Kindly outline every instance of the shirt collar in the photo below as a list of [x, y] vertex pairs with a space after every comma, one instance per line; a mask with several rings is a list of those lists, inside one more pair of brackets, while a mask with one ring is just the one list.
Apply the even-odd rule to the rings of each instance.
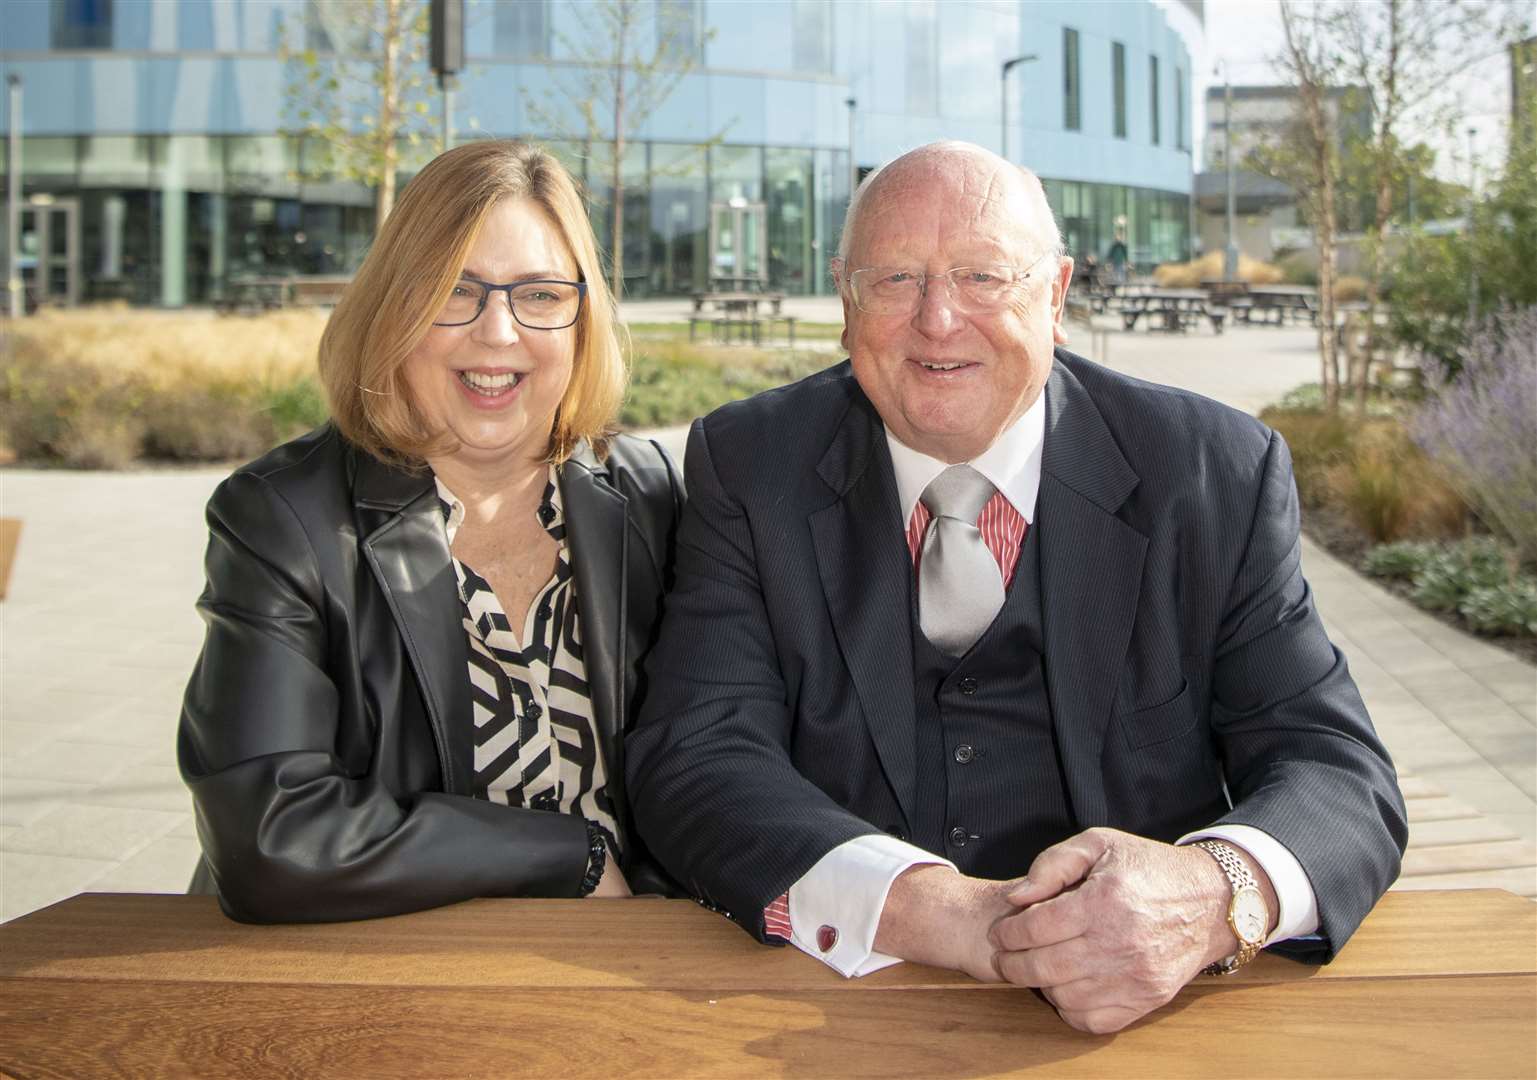
[[[1028, 524], [1033, 524], [1040, 479], [1044, 437], [1045, 393], [1044, 387], [1035, 402], [980, 455], [968, 463], [991, 482]], [[893, 464], [904, 528], [911, 519], [916, 504], [927, 486], [948, 464], [911, 448], [899, 441], [887, 427], [886, 437]]]
[[[542, 526], [559, 541], [564, 541], [564, 516], [557, 469], [551, 464], [543, 498], [537, 511]], [[436, 491], [444, 521], [448, 544], [452, 546], [456, 534], [465, 516], [465, 506], [452, 492], [439, 476], [433, 473]]]

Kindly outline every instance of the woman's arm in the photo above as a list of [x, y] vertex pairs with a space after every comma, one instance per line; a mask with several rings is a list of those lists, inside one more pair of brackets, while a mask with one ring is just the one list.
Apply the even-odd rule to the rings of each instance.
[[[288, 502], [261, 476], [239, 472], [220, 486], [208, 506], [207, 584], [198, 606], [207, 626], [205, 643], [185, 694], [178, 744], [180, 767], [194, 797], [200, 838], [227, 914], [246, 922], [327, 921], [390, 915], [485, 895], [576, 896], [587, 868], [588, 836], [582, 818], [504, 806], [468, 797], [429, 791], [399, 796], [379, 780], [378, 728], [341, 731], [342, 686], [382, 701], [417, 692], [407, 669], [391, 670], [387, 686], [366, 682], [367, 642], [340, 636], [358, 629], [337, 622], [346, 612], [329, 602], [321, 568], [304, 526]], [[345, 766], [343, 757], [369, 763], [361, 770]]]

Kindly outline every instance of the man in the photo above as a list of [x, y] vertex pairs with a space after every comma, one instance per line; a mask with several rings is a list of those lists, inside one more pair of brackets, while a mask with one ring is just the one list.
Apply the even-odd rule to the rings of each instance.
[[1234, 969], [1270, 940], [1327, 959], [1396, 877], [1407, 828], [1394, 773], [1340, 655], [1326, 639], [1299, 569], [1297, 499], [1284, 443], [1255, 420], [1195, 395], [1118, 376], [1058, 347], [1071, 268], [1037, 179], [976, 146], [944, 142], [909, 152], [868, 179], [853, 202], [834, 272], [843, 298], [849, 363], [719, 411], [693, 425], [686, 463], [690, 500], [679, 529], [677, 568], [641, 719], [626, 745], [635, 824], [657, 856], [693, 893], [763, 940], [787, 939], [851, 976], [906, 958], [1041, 989], [1068, 1022], [1090, 1031], [1113, 1031], [1159, 1006], [1202, 970]]

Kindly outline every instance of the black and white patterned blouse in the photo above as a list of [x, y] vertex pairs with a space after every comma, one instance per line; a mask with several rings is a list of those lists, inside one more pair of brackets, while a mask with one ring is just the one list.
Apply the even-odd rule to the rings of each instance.
[[[490, 585], [457, 557], [453, 559], [464, 625], [468, 636], [474, 748], [474, 795], [493, 802], [576, 815], [604, 829], [612, 852], [618, 853], [616, 827], [603, 758], [598, 751], [590, 688], [586, 676], [575, 590], [556, 471], [553, 465], [537, 514], [543, 527], [559, 547], [555, 571], [530, 607], [520, 634], [516, 633]], [[435, 480], [450, 547], [464, 516], [464, 507], [441, 480]]]

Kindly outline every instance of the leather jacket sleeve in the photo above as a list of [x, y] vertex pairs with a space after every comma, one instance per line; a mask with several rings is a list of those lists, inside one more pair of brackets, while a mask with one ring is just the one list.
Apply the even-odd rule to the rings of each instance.
[[[356, 653], [367, 647], [352, 637], [339, 600], [332, 594], [306, 526], [281, 493], [261, 476], [241, 471], [222, 484], [208, 505], [207, 585], [197, 605], [207, 626], [205, 643], [187, 689], [179, 729], [178, 760], [194, 798], [199, 836], [227, 915], [248, 922], [345, 920], [397, 914], [482, 896], [575, 896], [588, 863], [586, 831], [582, 818], [497, 805], [463, 795], [424, 791], [401, 798], [379, 781], [367, 752], [356, 752], [368, 729], [340, 731], [343, 697], [411, 693], [409, 685], [367, 686]], [[345, 763], [338, 746], [350, 748]]]

